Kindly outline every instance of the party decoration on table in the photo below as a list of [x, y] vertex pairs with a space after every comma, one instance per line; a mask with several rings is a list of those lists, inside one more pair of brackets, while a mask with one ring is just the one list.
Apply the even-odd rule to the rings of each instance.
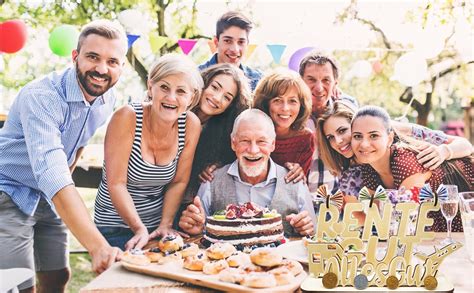
[[420, 188], [415, 186], [410, 189], [411, 195], [410, 200], [411, 200], [417, 203], [420, 203], [420, 197], [419, 199], [420, 192]]
[[299, 49], [293, 53], [289, 60], [289, 64], [288, 65], [289, 69], [293, 70], [294, 71], [299, 72], [299, 67], [302, 60], [308, 53], [316, 49], [315, 47], [305, 47], [300, 49]]
[[48, 40], [51, 51], [55, 54], [62, 57], [66, 57], [71, 55], [71, 53], [77, 46], [78, 39], [79, 35], [79, 31], [74, 26], [70, 25], [62, 25], [55, 28], [51, 33]]
[[445, 185], [443, 184], [442, 184], [438, 187], [437, 191], [437, 195], [439, 200], [447, 200], [448, 196], [448, 191]]
[[[407, 201], [394, 204], [384, 204], [382, 210], [376, 205], [370, 204], [365, 217], [361, 232], [359, 228], [358, 220], [352, 217], [352, 213], [364, 211], [364, 203], [347, 203], [344, 208], [344, 213], [342, 217], [336, 207], [328, 204], [320, 205], [316, 234], [307, 242], [308, 262], [310, 276], [302, 283], [301, 289], [311, 291], [320, 291], [344, 290], [337, 287], [351, 286], [358, 290], [373, 292], [372, 287], [386, 287], [392, 290], [402, 287], [410, 287], [410, 291], [416, 291], [435, 290], [438, 286], [453, 289], [452, 284], [438, 274], [438, 270], [444, 259], [462, 247], [462, 243], [452, 243], [440, 248], [436, 247], [433, 253], [427, 254], [416, 252], [416, 245], [425, 240], [432, 240], [435, 234], [425, 229], [433, 224], [433, 220], [428, 217], [428, 213], [437, 211], [441, 208], [433, 201], [425, 199], [437, 198], [446, 192], [441, 186], [435, 194], [427, 185], [419, 191], [421, 203], [416, 203], [418, 190], [404, 190], [410, 194]], [[385, 189], [380, 185], [372, 196], [365, 186], [359, 196], [359, 200], [372, 202], [376, 199], [380, 201], [387, 201], [387, 195]], [[393, 209], [399, 213], [397, 232], [389, 236], [388, 230], [393, 216]], [[320, 187], [317, 192], [318, 196], [322, 196], [326, 199], [331, 197], [326, 187]], [[416, 227], [411, 234], [409, 227], [413, 213], [416, 213]], [[383, 252], [378, 248], [380, 240], [386, 240], [386, 248]], [[419, 258], [422, 262], [411, 263], [413, 255]]]
[[280, 64], [281, 58], [284, 51], [286, 47], [286, 45], [276, 44], [270, 44], [272, 45], [267, 45], [267, 47], [269, 50], [273, 58], [274, 63], [279, 64]]
[[247, 60], [249, 59], [254, 52], [257, 47], [257, 45], [255, 44], [250, 44], [247, 46], [247, 50], [244, 56], [244, 59]]
[[331, 194], [330, 192], [327, 184], [324, 184], [319, 187], [317, 191], [317, 195], [325, 200], [326, 206], [328, 209], [330, 203], [335, 206], [336, 206], [338, 210], [341, 210], [343, 203], [343, 195], [341, 191], [339, 189], [335, 194]]
[[153, 32], [149, 34], [150, 47], [153, 53], [157, 53], [169, 40], [169, 38], [165, 36], [161, 36], [154, 32]]
[[193, 48], [197, 42], [197, 40], [191, 39], [180, 39], [179, 41], [178, 39], [178, 44], [181, 49], [185, 55], [188, 55]]
[[9, 20], [4, 22], [0, 24], [0, 52], [9, 53], [15, 53], [22, 49], [26, 42], [28, 36], [27, 32], [27, 28], [24, 22], [20, 20], [17, 19], [13, 20]]
[[387, 200], [387, 193], [386, 193], [384, 188], [380, 185], [379, 185], [376, 190], [374, 194], [370, 194], [368, 188], [364, 186], [360, 191], [359, 194], [359, 199], [362, 201], [367, 200], [371, 201], [369, 203], [369, 208], [371, 208], [373, 204], [374, 200], [385, 201]]
[[430, 184], [427, 183], [420, 189], [419, 194], [419, 199], [422, 203], [423, 202], [429, 201], [433, 199], [434, 201], [434, 206], [438, 205], [438, 201], [447, 199], [448, 195], [448, 193], [446, 188], [442, 183], [437, 189], [436, 193], [432, 191]]
[[127, 33], [128, 49], [129, 49], [133, 46], [134, 42], [138, 40], [139, 37], [140, 39], [140, 35], [128, 34]]

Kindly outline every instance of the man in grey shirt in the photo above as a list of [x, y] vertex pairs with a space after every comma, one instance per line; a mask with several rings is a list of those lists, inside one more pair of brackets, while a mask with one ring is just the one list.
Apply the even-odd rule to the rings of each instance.
[[275, 146], [275, 134], [273, 122], [269, 116], [257, 109], [248, 109], [241, 113], [235, 121], [231, 137], [232, 148], [236, 154], [237, 160], [217, 170], [213, 180], [202, 184], [194, 200], [183, 213], [179, 222], [179, 226], [183, 231], [192, 235], [201, 233], [204, 227], [206, 216], [211, 215], [217, 211], [222, 210], [229, 204], [241, 204], [250, 201], [260, 206], [276, 209], [282, 216], [286, 236], [301, 235], [309, 235], [313, 233], [316, 221], [314, 210], [307, 186], [300, 182], [296, 184], [286, 184], [284, 178], [287, 173], [286, 169], [276, 164], [269, 157]]

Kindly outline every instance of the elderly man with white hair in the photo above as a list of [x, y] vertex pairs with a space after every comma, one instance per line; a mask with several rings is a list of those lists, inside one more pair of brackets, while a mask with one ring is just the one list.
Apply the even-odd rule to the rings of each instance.
[[271, 160], [270, 155], [275, 147], [275, 132], [273, 123], [270, 117], [260, 110], [254, 109], [249, 109], [244, 111], [236, 118], [231, 135], [231, 145], [237, 157], [236, 161], [216, 170], [214, 180], [202, 183], [197, 195], [181, 216], [178, 226], [185, 232], [192, 235], [200, 234], [204, 228], [206, 216], [220, 210], [224, 210], [228, 204], [242, 204], [250, 201], [260, 206], [276, 209], [282, 216], [284, 220], [284, 228], [286, 236], [305, 235], [311, 235], [314, 231], [316, 219], [310, 195], [307, 186], [300, 182], [296, 184], [286, 184], [284, 178], [288, 171]]

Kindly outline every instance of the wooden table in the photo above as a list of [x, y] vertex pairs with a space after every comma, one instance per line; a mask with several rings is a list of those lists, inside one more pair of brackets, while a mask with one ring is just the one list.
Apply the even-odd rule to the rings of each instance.
[[[121, 293], [128, 292], [203, 292], [213, 292], [209, 289], [169, 280], [130, 272], [122, 268], [120, 264], [117, 263], [89, 283], [88, 285], [81, 289], [80, 293], [117, 292]], [[445, 259], [440, 268], [440, 273], [444, 274], [454, 284], [455, 292], [463, 292], [470, 293], [474, 291], [473, 283], [474, 273], [474, 263], [470, 262], [466, 247], [462, 247], [461, 249]], [[431, 246], [436, 243], [440, 247], [439, 242], [446, 238], [446, 233], [437, 233], [436, 237], [433, 241], [423, 243], [423, 246]], [[464, 243], [464, 237], [462, 233], [453, 233], [453, 237], [456, 241]]]

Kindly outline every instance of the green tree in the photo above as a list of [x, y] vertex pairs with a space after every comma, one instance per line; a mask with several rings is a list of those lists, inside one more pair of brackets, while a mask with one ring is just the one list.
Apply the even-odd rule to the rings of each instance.
[[[36, 42], [34, 46], [28, 46], [17, 54], [4, 55], [5, 69], [0, 74], [0, 84], [8, 96], [10, 91], [15, 91], [33, 79], [53, 70], [64, 68], [70, 60], [52, 55], [44, 39], [54, 27], [63, 24], [71, 24], [79, 27], [94, 19], [100, 18], [117, 19], [121, 12], [128, 9], [137, 9], [144, 17], [143, 21], [149, 30], [174, 40], [181, 38], [200, 38], [199, 31], [196, 25], [196, 0], [177, 1], [173, 0], [150, 0], [146, 1], [130, 0], [117, 1], [107, 0], [67, 0], [63, 1], [0, 1], [0, 21], [11, 19], [22, 19], [28, 26], [30, 33], [27, 45]], [[148, 68], [156, 58], [156, 54], [146, 57], [130, 49], [126, 56], [130, 64], [145, 86]], [[160, 54], [174, 51], [178, 49], [176, 42], [170, 42], [161, 48]], [[35, 62], [42, 59], [46, 57], [49, 62]]]
[[[371, 79], [368, 86], [354, 85], [359, 88], [364, 87], [366, 92], [373, 91], [378, 93], [377, 101], [367, 101], [376, 104], [381, 104], [389, 109], [387, 103], [393, 103], [393, 99], [386, 99], [397, 95], [399, 101], [410, 106], [414, 110], [417, 123], [423, 125], [428, 124], [430, 114], [434, 110], [443, 117], [457, 115], [450, 115], [454, 110], [458, 116], [461, 111], [461, 104], [474, 100], [473, 76], [472, 59], [464, 60], [459, 48], [459, 22], [460, 18], [466, 20], [464, 24], [472, 33], [473, 27], [474, 4], [469, 1], [445, 1], [433, 0], [406, 15], [406, 21], [416, 24], [421, 28], [435, 25], [441, 28], [448, 28], [452, 31], [444, 40], [444, 50], [437, 56], [427, 60], [429, 77], [420, 84], [413, 87], [397, 84], [390, 80], [392, 70], [385, 70]], [[377, 57], [385, 68], [393, 68], [393, 65], [406, 48], [401, 44], [389, 39], [383, 29], [374, 21], [359, 14], [359, 5], [357, 0], [352, 0], [350, 4], [340, 13], [337, 22], [341, 23], [355, 21], [366, 26], [376, 34], [376, 40], [370, 45], [384, 49], [377, 52], [362, 53], [357, 57], [369, 59]], [[469, 48], [472, 52], [472, 44], [466, 44]], [[469, 38], [463, 41], [469, 43]], [[454, 105], [458, 107], [448, 107]]]

